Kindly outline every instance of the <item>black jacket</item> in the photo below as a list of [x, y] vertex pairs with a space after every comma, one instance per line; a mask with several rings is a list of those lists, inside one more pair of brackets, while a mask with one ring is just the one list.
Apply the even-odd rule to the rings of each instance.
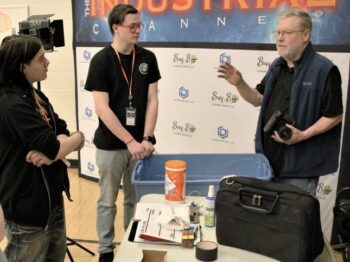
[[69, 183], [67, 173], [67, 168], [61, 160], [56, 161], [49, 166], [44, 165], [41, 169], [31, 164], [26, 162], [26, 155], [31, 150], [36, 150], [41, 152], [51, 159], [55, 158], [59, 150], [60, 145], [56, 135], [62, 134], [69, 135], [66, 123], [55, 114], [49, 101], [43, 93], [38, 91], [39, 95], [45, 103], [44, 107], [48, 113], [50, 121], [50, 126], [42, 119], [36, 108], [32, 93], [32, 90], [25, 90], [15, 87], [5, 87], [0, 84], [0, 202], [4, 210], [5, 219], [22, 225], [35, 226], [45, 226], [51, 211], [56, 206], [62, 205], [62, 191], [65, 190], [69, 196]]

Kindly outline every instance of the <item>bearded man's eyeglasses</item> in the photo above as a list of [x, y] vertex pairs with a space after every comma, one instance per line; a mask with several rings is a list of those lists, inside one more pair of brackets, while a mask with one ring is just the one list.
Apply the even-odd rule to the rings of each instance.
[[272, 32], [272, 33], [275, 38], [282, 37], [280, 36], [285, 37], [289, 37], [295, 33], [304, 32], [307, 30], [305, 29], [301, 30], [277, 30]]

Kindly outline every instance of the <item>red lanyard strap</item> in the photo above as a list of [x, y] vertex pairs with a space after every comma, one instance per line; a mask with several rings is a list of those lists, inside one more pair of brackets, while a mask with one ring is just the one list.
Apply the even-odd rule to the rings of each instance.
[[133, 75], [135, 60], [135, 46], [133, 49], [133, 54], [131, 70], [130, 82], [129, 80], [126, 73], [124, 68], [121, 62], [120, 56], [117, 50], [116, 51], [116, 55], [117, 53], [118, 60], [120, 64], [123, 75], [128, 86], [129, 92], [129, 97], [128, 97], [130, 105], [131, 107], [132, 99], [133, 99], [132, 94], [132, 89]]

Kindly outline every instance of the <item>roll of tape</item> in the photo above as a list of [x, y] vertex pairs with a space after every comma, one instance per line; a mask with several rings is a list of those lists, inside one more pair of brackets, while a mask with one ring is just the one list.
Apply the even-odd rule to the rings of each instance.
[[213, 261], [217, 259], [218, 247], [218, 246], [215, 242], [209, 241], [202, 241], [196, 244], [196, 257], [198, 260], [205, 261]]

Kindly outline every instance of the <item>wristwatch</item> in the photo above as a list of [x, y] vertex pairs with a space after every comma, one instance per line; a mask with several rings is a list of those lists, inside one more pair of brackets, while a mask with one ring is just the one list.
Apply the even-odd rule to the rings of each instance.
[[156, 142], [156, 140], [154, 136], [144, 136], [143, 139], [143, 141], [147, 141], [152, 143], [154, 145]]

